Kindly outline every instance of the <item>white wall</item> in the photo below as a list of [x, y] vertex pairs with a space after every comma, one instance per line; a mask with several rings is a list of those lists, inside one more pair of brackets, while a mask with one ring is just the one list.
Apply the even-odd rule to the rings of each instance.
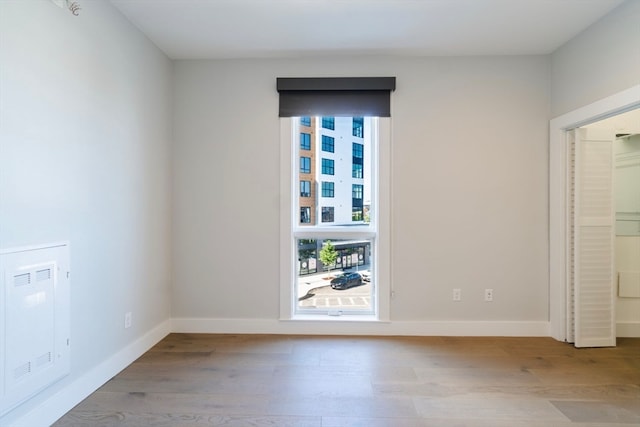
[[[279, 166], [278, 161], [279, 124], [276, 77], [299, 76], [397, 76], [397, 89], [392, 96], [393, 145], [392, 172], [392, 278], [396, 293], [391, 306], [391, 322], [471, 321], [548, 322], [548, 186], [547, 151], [550, 89], [548, 56], [492, 58], [412, 58], [382, 57], [261, 60], [180, 61], [176, 62], [176, 107], [174, 163], [174, 283], [171, 312], [174, 318], [219, 319], [218, 326], [231, 325], [234, 318], [245, 321], [278, 319]], [[494, 288], [495, 301], [489, 304], [482, 301], [484, 288]], [[463, 302], [452, 303], [452, 288], [462, 288]]]
[[636, 85], [640, 84], [640, 10], [640, 1], [634, 0], [627, 1], [560, 48], [552, 54], [552, 116], [555, 117], [579, 108]]
[[[78, 380], [170, 318], [169, 295], [171, 273], [170, 204], [170, 146], [172, 130], [172, 63], [106, 1], [84, 1], [78, 17], [46, 0], [1, 0], [0, 9], [0, 248], [68, 240], [71, 245], [71, 344], [72, 374], [0, 420], [0, 425], [7, 425]], [[133, 327], [123, 329], [124, 313], [133, 312]], [[31, 425], [45, 425], [44, 420], [32, 421]]]

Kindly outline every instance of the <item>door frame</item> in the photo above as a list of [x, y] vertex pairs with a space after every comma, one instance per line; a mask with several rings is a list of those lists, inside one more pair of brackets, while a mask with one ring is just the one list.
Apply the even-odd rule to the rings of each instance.
[[559, 341], [566, 341], [568, 336], [567, 329], [571, 315], [567, 309], [567, 296], [569, 255], [567, 250], [570, 237], [568, 227], [568, 216], [570, 211], [568, 186], [569, 160], [567, 138], [567, 131], [591, 123], [635, 109], [640, 107], [640, 84], [550, 120], [549, 167], [549, 303], [549, 335]]

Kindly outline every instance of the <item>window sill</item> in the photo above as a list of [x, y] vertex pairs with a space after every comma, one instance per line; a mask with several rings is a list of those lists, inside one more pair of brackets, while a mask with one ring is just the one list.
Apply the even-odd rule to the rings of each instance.
[[312, 314], [299, 314], [287, 319], [281, 319], [281, 321], [288, 322], [288, 321], [295, 322], [302, 322], [306, 321], [315, 322], [361, 322], [370, 323], [374, 322], [383, 323], [389, 323], [388, 321], [382, 320], [377, 315], [342, 314], [344, 315]]

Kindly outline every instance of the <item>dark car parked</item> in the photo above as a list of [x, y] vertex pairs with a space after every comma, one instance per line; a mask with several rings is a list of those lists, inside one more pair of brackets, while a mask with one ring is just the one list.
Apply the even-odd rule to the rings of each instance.
[[362, 278], [360, 274], [356, 272], [346, 272], [348, 273], [343, 273], [331, 280], [331, 288], [333, 289], [340, 290], [347, 289], [351, 287], [358, 286], [362, 285]]

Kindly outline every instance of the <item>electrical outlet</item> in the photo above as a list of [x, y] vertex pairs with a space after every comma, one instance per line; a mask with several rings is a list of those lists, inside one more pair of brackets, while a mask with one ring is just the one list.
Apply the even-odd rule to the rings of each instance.
[[461, 289], [455, 288], [457, 289], [453, 289], [453, 301], [461, 301]]
[[493, 289], [485, 289], [484, 300], [487, 302], [492, 302], [493, 300]]
[[125, 312], [124, 328], [130, 328], [132, 325], [132, 314], [131, 312], [127, 312], [126, 314]]

